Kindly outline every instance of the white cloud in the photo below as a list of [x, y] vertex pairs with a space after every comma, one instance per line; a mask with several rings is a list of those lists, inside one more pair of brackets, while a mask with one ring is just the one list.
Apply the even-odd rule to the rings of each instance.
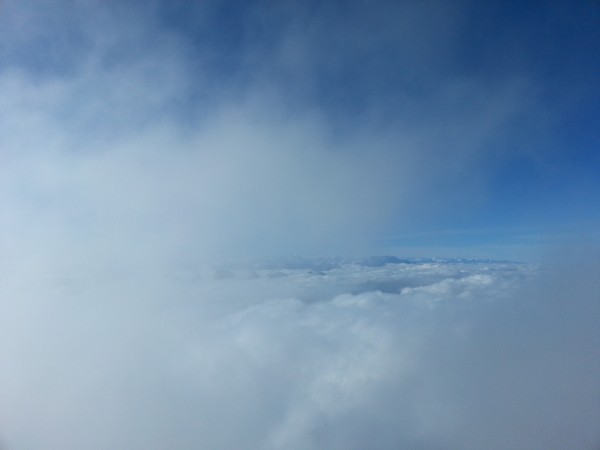
[[[597, 255], [561, 265], [531, 284], [530, 266], [449, 264], [307, 267], [207, 267], [176, 273], [174, 268], [189, 263], [295, 253], [359, 253], [391, 223], [399, 229], [452, 209], [467, 210], [480, 199], [486, 162], [497, 157], [486, 144], [503, 135], [506, 125], [536, 108], [526, 81], [501, 79], [497, 82], [457, 77], [437, 85], [422, 99], [407, 95], [399, 116], [391, 117], [381, 94], [367, 94], [363, 112], [340, 120], [315, 99], [316, 72], [324, 58], [341, 45], [336, 37], [321, 49], [313, 43], [328, 33], [342, 37], [348, 31], [327, 29], [327, 20], [294, 25], [281, 41], [288, 54], [244, 40], [239, 63], [247, 69], [222, 81], [210, 63], [216, 51], [157, 25], [154, 4], [139, 21], [134, 8], [79, 3], [70, 14], [64, 8], [9, 5], [0, 33], [8, 59], [0, 64], [0, 443], [6, 450], [211, 448], [296, 449], [428, 448], [501, 449], [591, 448], [599, 443], [599, 363], [592, 357], [600, 343], [597, 328]], [[348, 54], [370, 54], [388, 41], [393, 19], [372, 41], [361, 35], [326, 68], [335, 75], [349, 68]], [[425, 34], [418, 37], [427, 53], [415, 62], [416, 46], [399, 49], [409, 69], [407, 80], [416, 79], [439, 52]], [[48, 21], [81, 38], [51, 41], [50, 68], [35, 59], [54, 28]], [[427, 20], [427, 28], [452, 37], [456, 18]], [[407, 7], [411, 17], [422, 17], [422, 7]], [[386, 13], [379, 11], [370, 19], [378, 23]], [[64, 55], [76, 55], [66, 64], [59, 64]]]
[[[135, 266], [150, 261], [165, 264], [173, 261], [295, 253], [359, 253], [393, 225], [395, 232], [451, 210], [466, 211], [483, 198], [480, 173], [490, 155], [485, 145], [501, 135], [506, 124], [533, 106], [526, 81], [504, 80], [490, 86], [476, 79], [453, 79], [435, 86], [435, 94], [419, 100], [408, 99], [401, 115], [391, 115], [374, 99], [355, 118], [338, 119], [308, 86], [291, 95], [280, 75], [279, 48], [265, 49], [247, 36], [240, 46], [241, 79], [215, 76], [214, 49], [160, 24], [157, 4], [142, 10], [127, 6], [80, 3], [69, 13], [65, 9], [11, 4], [6, 17], [34, 17], [33, 26], [20, 39], [6, 37], [6, 49], [28, 49], [26, 42], [44, 41], [60, 55], [72, 52], [77, 55], [64, 71], [59, 57], [39, 66], [12, 55], [0, 72], [0, 154], [3, 251], [11, 259], [56, 266], [62, 258], [77, 266], [92, 260]], [[325, 24], [331, 12], [322, 11], [320, 19], [292, 24], [280, 32], [303, 46], [306, 81], [316, 81], [321, 61], [331, 53], [311, 41], [330, 31]], [[381, 10], [369, 19], [388, 24], [371, 40], [355, 39], [333, 64], [333, 73], [349, 69], [353, 52], [370, 54], [390, 41], [388, 17]], [[63, 24], [66, 34], [81, 35], [79, 40], [47, 39], [48, 22]], [[393, 14], [408, 10], [411, 16], [424, 18], [420, 8], [405, 5]], [[454, 18], [443, 26], [428, 26], [435, 30], [455, 27]], [[261, 55], [254, 64], [242, 64], [256, 52]], [[344, 29], [357, 18], [352, 15], [339, 25]], [[404, 54], [408, 67], [414, 55]], [[5, 19], [9, 32], [16, 25]], [[203, 23], [204, 10], [195, 12]]]
[[[7, 449], [82, 448], [218, 448], [365, 448], [397, 448], [399, 443], [414, 448], [502, 448], [543, 449], [548, 447], [590, 449], [600, 442], [596, 397], [600, 394], [600, 366], [593, 356], [600, 340], [593, 317], [598, 317], [596, 259], [570, 261], [530, 282], [531, 267], [522, 265], [389, 265], [379, 269], [347, 265], [316, 275], [301, 269], [282, 269], [287, 277], [271, 278], [272, 269], [254, 269], [256, 278], [244, 278], [245, 269], [232, 269], [233, 278], [210, 279], [209, 272], [194, 281], [179, 281], [151, 274], [135, 279], [72, 278], [63, 281], [3, 280], [0, 387], [2, 399], [0, 435]], [[368, 282], [388, 287], [391, 279], [422, 287], [404, 288], [396, 292], [360, 291]]]

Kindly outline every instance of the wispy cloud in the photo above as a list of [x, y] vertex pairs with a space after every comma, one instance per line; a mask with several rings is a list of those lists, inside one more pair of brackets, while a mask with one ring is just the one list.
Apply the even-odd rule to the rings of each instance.
[[[430, 85], [426, 95], [411, 95], [409, 86], [401, 90], [397, 112], [391, 115], [385, 101], [387, 88], [362, 95], [363, 108], [353, 116], [335, 113], [338, 103], [318, 94], [320, 89], [352, 95], [362, 83], [360, 53], [370, 57], [397, 41], [400, 61], [381, 68], [382, 73], [405, 73], [422, 58], [436, 59], [392, 34], [393, 28], [385, 8], [367, 15], [364, 31], [341, 43], [349, 28], [359, 21], [358, 11], [335, 22], [329, 9], [306, 9], [294, 20], [287, 9], [245, 22], [232, 77], [220, 73], [214, 60], [218, 45], [195, 40], [162, 22], [158, 5], [143, 9], [109, 4], [77, 5], [72, 12], [47, 6], [38, 11], [10, 3], [6, 8], [10, 32], [24, 16], [32, 28], [9, 39], [6, 48], [22, 50], [12, 55], [1, 74], [2, 108], [3, 225], [8, 231], [3, 245], [21, 255], [73, 255], [77, 259], [132, 259], [160, 261], [234, 255], [356, 251], [371, 243], [382, 230], [415, 226], [422, 217], [437, 216], [456, 209], [465, 211], [485, 197], [479, 170], [490, 157], [489, 143], [503, 135], [503, 128], [530, 107], [522, 80], [505, 79], [490, 85], [474, 78], [456, 76]], [[430, 18], [420, 7], [406, 5], [399, 9], [391, 7], [391, 17], [418, 17], [428, 30], [453, 34], [456, 19]], [[279, 16], [292, 23], [278, 32], [282, 38], [268, 48], [252, 34], [269, 28]], [[53, 24], [63, 26], [68, 36], [81, 35], [81, 39], [60, 39], [47, 36]], [[437, 41], [437, 33], [409, 29], [401, 32], [421, 36], [416, 42]], [[321, 88], [314, 84], [328, 78], [322, 71], [328, 67], [335, 76]], [[383, 24], [380, 30], [369, 38], [370, 22]], [[330, 22], [341, 28], [325, 40]], [[23, 59], [29, 47], [39, 45], [42, 49]], [[333, 82], [347, 72], [352, 81]], [[211, 11], [193, 10], [199, 20]], [[293, 81], [297, 78], [312, 83], [309, 87]], [[74, 52], [79, 55], [71, 61], [63, 59]], [[290, 81], [297, 87], [287, 95]]]

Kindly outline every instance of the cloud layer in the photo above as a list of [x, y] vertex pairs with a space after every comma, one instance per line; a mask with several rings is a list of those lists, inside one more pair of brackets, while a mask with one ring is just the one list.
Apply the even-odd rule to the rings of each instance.
[[[464, 1], [450, 8], [442, 2], [280, 2], [267, 8], [263, 2], [179, 2], [7, 1], [0, 3], [0, 446], [3, 450], [78, 449], [398, 449], [594, 449], [600, 445], [598, 251], [558, 252], [539, 268], [514, 263], [329, 259], [277, 259], [282, 255], [361, 255], [388, 235], [429, 236], [426, 223], [444, 231], [475, 216], [472, 227], [503, 226], [526, 189], [529, 172], [505, 169], [563, 165], [574, 150], [547, 150], [540, 139], [577, 89], [590, 93], [591, 70], [551, 75], [557, 60], [582, 66], [573, 49], [591, 49], [585, 33], [573, 38], [564, 22], [534, 29], [556, 28], [562, 54], [536, 69], [525, 63], [543, 52], [542, 38], [528, 39], [533, 50], [519, 49], [526, 27], [515, 22], [517, 34], [506, 33], [502, 7], [483, 11]], [[482, 41], [482, 29], [500, 31]], [[548, 17], [564, 17], [552, 7]]]
[[[401, 232], [447, 214], [454, 218], [485, 202], [486, 173], [491, 163], [513, 153], [509, 144], [499, 153], [499, 144], [517, 131], [524, 114], [536, 112], [539, 105], [527, 77], [507, 74], [497, 80], [457, 73], [444, 78], [432, 76], [445, 65], [434, 43], [443, 42], [450, 52], [461, 21], [436, 3], [439, 14], [431, 18], [424, 8], [410, 3], [370, 9], [359, 3], [337, 19], [333, 8], [288, 4], [277, 9], [233, 8], [227, 14], [244, 22], [228, 35], [221, 30], [222, 10], [215, 5], [180, 11], [157, 2], [141, 8], [128, 4], [81, 2], [68, 7], [5, 3], [3, 50], [7, 58], [0, 72], [1, 217], [3, 253], [15, 261], [27, 258], [32, 266], [44, 259], [52, 267], [69, 258], [76, 265], [92, 260], [133, 265], [288, 253], [352, 254], [372, 245], [385, 232]], [[408, 24], [414, 18], [421, 27], [402, 27], [406, 40], [394, 33], [397, 16]], [[383, 83], [386, 76], [397, 84]]]
[[76, 277], [60, 281], [3, 280], [2, 325], [1, 409], [3, 446], [8, 449], [97, 448], [161, 449], [166, 448], [341, 449], [378, 448], [543, 449], [550, 448], [592, 449], [600, 443], [599, 418], [600, 364], [595, 356], [600, 340], [596, 322], [598, 312], [597, 259], [578, 259], [541, 271], [525, 265], [438, 263], [390, 264], [380, 267], [346, 264], [323, 271], [277, 267], [192, 270], [167, 279], [152, 274], [136, 279]]

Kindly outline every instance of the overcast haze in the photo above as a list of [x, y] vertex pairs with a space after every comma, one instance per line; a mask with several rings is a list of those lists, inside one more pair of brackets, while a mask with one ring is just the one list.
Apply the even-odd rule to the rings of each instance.
[[600, 5], [596, 2], [357, 1], [4, 1], [0, 2], [0, 444], [5, 449], [230, 449], [395, 448], [418, 449], [596, 449], [600, 444], [599, 266], [600, 220]]
[[597, 179], [598, 49], [598, 6], [589, 1], [573, 7], [558, 2], [483, 7], [465, 2], [378, 2], [374, 5], [358, 2], [279, 2], [275, 5], [258, 2], [147, 2], [3, 2], [2, 7], [2, 212], [3, 244], [22, 256], [59, 256], [117, 252], [157, 259], [298, 253], [345, 254], [374, 247], [407, 249], [423, 257], [450, 245], [455, 256], [485, 256], [477, 247], [510, 259], [532, 258], [540, 241], [577, 231], [597, 236], [599, 188]]

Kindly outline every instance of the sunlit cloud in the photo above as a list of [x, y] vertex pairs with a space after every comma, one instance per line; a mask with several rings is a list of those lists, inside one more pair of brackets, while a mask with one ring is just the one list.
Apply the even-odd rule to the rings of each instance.
[[[585, 152], [597, 141], [588, 123], [597, 94], [589, 68], [594, 50], [588, 7], [546, 7], [546, 15], [462, 2], [453, 6], [440, 2], [243, 2], [164, 3], [166, 2], [6, 2], [0, 3], [0, 445], [4, 449], [335, 449], [595, 449], [600, 443], [599, 379], [598, 274], [597, 158]], [[577, 33], [572, 32], [571, 15], [579, 17]], [[544, 41], [554, 45], [549, 59]], [[545, 27], [544, 16], [557, 21]]]
[[347, 262], [320, 273], [282, 267], [260, 268], [232, 268], [227, 278], [213, 276], [210, 269], [182, 278], [148, 276], [131, 280], [76, 278], [33, 284], [5, 283], [4, 294], [16, 300], [2, 303], [2, 430], [7, 448], [105, 448], [126, 445], [130, 448], [194, 448], [199, 444], [221, 449], [242, 446], [253, 448], [363, 448], [375, 435], [377, 448], [396, 448], [399, 443], [416, 448], [507, 448], [542, 449], [552, 445], [592, 448], [599, 440], [597, 398], [600, 366], [591, 356], [600, 339], [593, 317], [598, 313], [594, 261], [586, 258], [568, 262], [541, 276], [533, 266], [508, 264], [415, 263], [370, 267]]

